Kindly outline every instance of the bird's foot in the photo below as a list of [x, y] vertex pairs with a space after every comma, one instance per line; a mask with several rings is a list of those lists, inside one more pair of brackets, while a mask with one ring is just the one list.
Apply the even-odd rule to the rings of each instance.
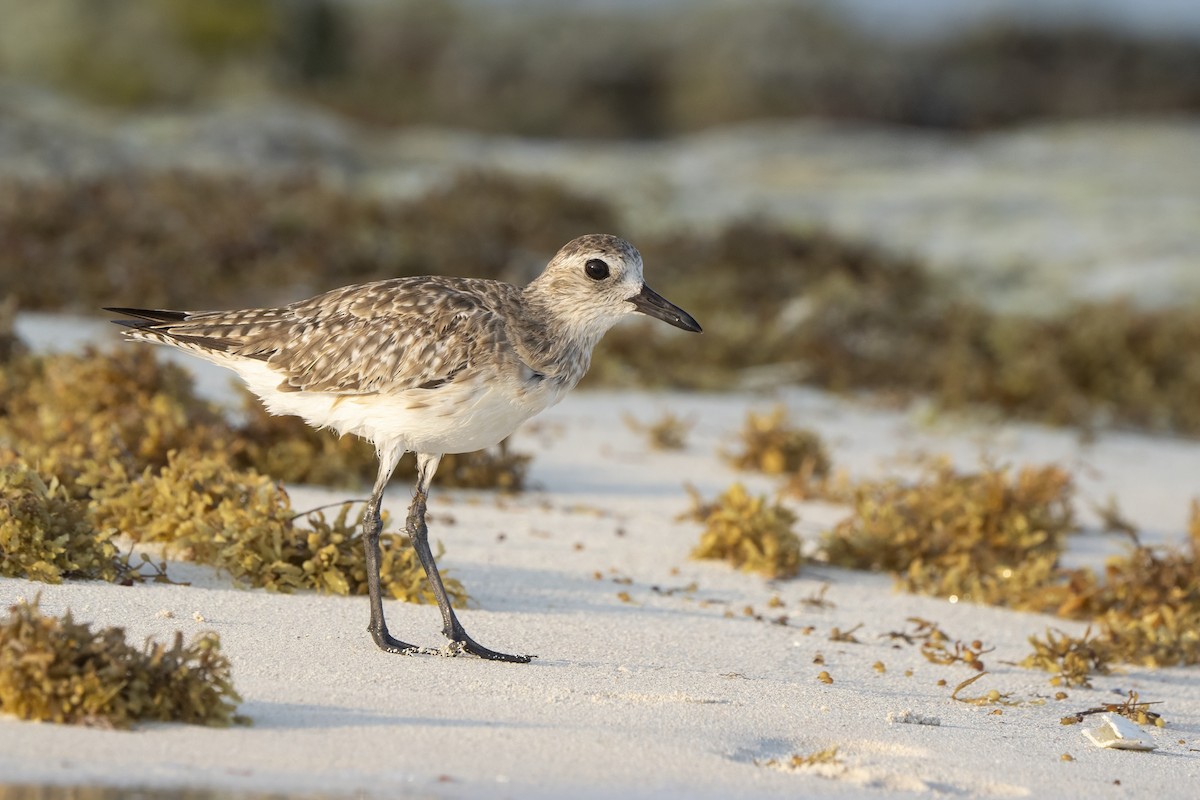
[[372, 637], [379, 648], [389, 653], [411, 655], [431, 652], [426, 648], [422, 648], [416, 645], [409, 644], [399, 640], [390, 635], [386, 629], [379, 630], [369, 628]]
[[512, 663], [528, 663], [537, 656], [531, 655], [513, 655], [491, 650], [477, 643], [464, 633], [460, 633], [460, 637], [448, 643], [440, 653], [451, 657], [466, 653], [488, 660]]

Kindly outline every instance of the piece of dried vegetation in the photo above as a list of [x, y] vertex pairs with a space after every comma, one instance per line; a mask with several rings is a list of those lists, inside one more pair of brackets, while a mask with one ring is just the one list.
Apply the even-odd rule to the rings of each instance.
[[759, 471], [770, 475], [801, 474], [810, 478], [823, 478], [829, 473], [830, 461], [825, 445], [817, 433], [809, 429], [793, 427], [788, 420], [786, 407], [779, 406], [767, 415], [750, 411], [740, 436], [742, 447], [740, 452], [727, 454], [727, 459], [738, 469]]
[[1058, 576], [1057, 565], [1065, 537], [1073, 528], [1071, 476], [1055, 466], [1021, 468], [1014, 476], [1008, 468], [986, 467], [978, 473], [959, 474], [946, 462], [930, 464], [913, 484], [895, 480], [860, 485], [855, 492], [853, 514], [821, 537], [828, 563], [851, 568], [890, 571], [905, 590], [962, 600], [1042, 610], [1040, 593]]
[[1104, 659], [1155, 667], [1200, 664], [1200, 502], [1193, 500], [1190, 510], [1187, 545], [1183, 547], [1151, 547], [1142, 543], [1135, 530], [1126, 531], [1132, 542], [1126, 554], [1109, 558], [1102, 577], [1084, 570], [1072, 571], [1059, 613], [1067, 617], [1089, 621], [1099, 629], [1096, 639], [1076, 646], [1095, 651]]
[[854, 634], [860, 630], [865, 624], [861, 622], [844, 631], [835, 625], [832, 629], [828, 638], [832, 641], [846, 643], [859, 644], [863, 643]]
[[166, 464], [168, 452], [195, 446], [217, 449], [231, 436], [231, 429], [214, 406], [196, 397], [189, 374], [176, 365], [158, 362], [150, 348], [127, 348], [106, 354], [90, 347], [81, 354], [18, 357], [0, 366], [0, 446], [19, 452], [25, 461], [58, 478], [73, 496], [85, 498], [89, 487], [101, 481], [111, 462], [120, 462], [132, 469]]
[[829, 609], [836, 608], [836, 604], [832, 601], [827, 599], [826, 595], [831, 585], [827, 581], [807, 596], [800, 599], [800, 603], [809, 608], [818, 609]]
[[682, 418], [671, 412], [665, 412], [659, 418], [648, 423], [642, 423], [630, 414], [624, 415], [624, 422], [632, 431], [646, 437], [651, 448], [658, 450], [682, 450], [686, 448], [687, 436], [695, 424], [694, 420]]
[[886, 638], [902, 640], [911, 645], [919, 642], [922, 655], [931, 663], [942, 665], [961, 663], [978, 671], [982, 672], [985, 668], [979, 656], [993, 651], [996, 648], [986, 648], [983, 642], [977, 639], [967, 643], [960, 640], [951, 641], [951, 637], [943, 631], [938, 623], [918, 617], [909, 617], [906, 621], [913, 625], [913, 630], [893, 631], [881, 635]]
[[[1088, 569], [1066, 569], [1058, 565], [1066, 535], [1073, 531], [1071, 478], [1056, 467], [1027, 467], [1016, 472], [991, 466], [978, 473], [958, 474], [944, 462], [932, 464], [914, 483], [892, 480], [856, 486], [854, 513], [821, 538], [829, 562], [842, 566], [891, 571], [905, 590], [1088, 621], [1091, 627], [1081, 636], [1052, 630], [1028, 640], [1034, 649], [1020, 664], [1052, 672], [1053, 686], [1088, 686], [1092, 675], [1107, 673], [1115, 662], [1151, 667], [1200, 664], [1200, 501], [1193, 501], [1189, 519], [1189, 542], [1185, 548], [1152, 548], [1141, 543], [1135, 526], [1123, 517], [1113, 500], [1099, 510], [1107, 528], [1129, 537], [1131, 544], [1127, 553], [1109, 559], [1101, 576]], [[981, 670], [982, 642], [951, 641], [932, 623], [914, 619], [916, 631], [886, 634], [912, 643], [922, 641], [922, 654], [933, 663], [960, 662]]]
[[1111, 661], [1116, 654], [1109, 640], [1092, 636], [1090, 627], [1083, 635], [1077, 637], [1064, 632], [1047, 629], [1044, 638], [1032, 636], [1028, 639], [1034, 651], [1019, 663], [1024, 667], [1041, 669], [1055, 674], [1050, 683], [1056, 686], [1073, 686], [1090, 687], [1092, 674], [1109, 674]]
[[45, 478], [23, 461], [16, 460], [0, 466], [0, 576], [19, 577], [50, 583], [59, 583], [66, 579], [96, 579], [122, 583], [137, 579], [141, 576], [118, 551], [109, 534], [98, 531], [89, 518], [86, 503], [72, 498], [54, 477]]
[[[98, 528], [119, 531], [140, 542], [164, 543], [173, 555], [217, 567], [244, 585], [285, 592], [310, 589], [340, 594], [366, 594], [367, 585], [360, 515], [351, 521], [348, 504], [343, 505], [337, 517], [329, 522], [321, 511], [297, 515], [282, 485], [251, 470], [237, 470], [218, 455], [172, 452], [165, 467], [147, 469], [140, 475], [107, 483], [92, 493], [92, 515]], [[382, 555], [380, 571], [383, 588], [395, 598], [413, 602], [434, 601], [419, 563], [405, 537], [384, 532], [379, 539]], [[468, 601], [464, 588], [450, 576], [443, 579], [453, 603], [461, 607]], [[307, 516], [308, 527], [297, 525], [297, 516]]]
[[[1059, 563], [1066, 536], [1074, 530], [1071, 477], [1055, 466], [1029, 467], [1016, 471], [988, 466], [976, 473], [959, 474], [943, 462], [935, 462], [913, 483], [896, 480], [859, 484], [854, 491], [854, 513], [821, 538], [829, 563], [850, 567], [891, 571], [905, 590], [1088, 621], [1093, 626], [1081, 637], [1055, 630], [1029, 639], [1034, 650], [1021, 664], [1053, 672], [1053, 685], [1088, 685], [1092, 675], [1106, 673], [1115, 662], [1132, 663], [1150, 667], [1200, 663], [1200, 502], [1193, 502], [1189, 524], [1189, 542], [1186, 548], [1151, 548], [1141, 543], [1136, 530], [1112, 500], [1098, 510], [1107, 528], [1131, 538], [1128, 553], [1109, 559], [1101, 576], [1088, 569], [1063, 569]], [[959, 660], [979, 668], [981, 651], [974, 643], [926, 643], [922, 651], [930, 661]]]
[[0, 711], [28, 720], [127, 728], [140, 721], [171, 721], [223, 727], [244, 720], [235, 714], [241, 699], [233, 688], [229, 661], [221, 654], [218, 635], [204, 632], [186, 646], [178, 632], [170, 646], [148, 640], [141, 650], [127, 643], [123, 628], [115, 627], [93, 631], [89, 624], [75, 622], [69, 611], [62, 618], [43, 615], [36, 599], [31, 603], [21, 602], [10, 607], [8, 618], [0, 623]]
[[982, 695], [974, 696], [958, 696], [961, 691], [990, 673], [982, 671], [977, 674], [959, 683], [951, 693], [951, 699], [960, 702], [979, 706], [996, 705], [1012, 706], [1019, 705], [1019, 701], [1011, 700], [1009, 693], [1002, 693], [996, 689], [992, 689]]
[[794, 754], [786, 759], [778, 759], [774, 758], [759, 762], [759, 765], [792, 771], [805, 769], [820, 765], [839, 765], [844, 762], [839, 754], [839, 747], [835, 745], [809, 754]]
[[1099, 713], [1116, 713], [1140, 725], [1152, 725], [1163, 728], [1166, 724], [1161, 714], [1150, 709], [1152, 703], [1141, 701], [1138, 691], [1130, 690], [1126, 699], [1120, 703], [1108, 703], [1086, 709], [1071, 715], [1061, 718], [1060, 722], [1064, 725], [1077, 724], [1083, 722], [1086, 716]]
[[787, 578], [797, 575], [803, 562], [799, 537], [792, 530], [796, 517], [793, 512], [763, 496], [752, 497], [741, 483], [733, 485], [713, 503], [707, 505], [693, 492], [694, 507], [692, 515], [704, 523], [700, 542], [690, 555], [694, 558], [724, 560], [743, 570], [758, 572], [770, 578]]
[[[320, 510], [304, 514], [308, 529], [300, 529], [304, 537], [307, 550], [313, 556], [300, 563], [306, 574], [325, 575], [320, 580], [334, 593], [367, 595], [367, 573], [363, 558], [362, 511], [353, 519], [349, 515], [352, 504], [344, 503], [331, 523]], [[435, 604], [436, 600], [408, 536], [385, 532], [380, 535], [380, 574], [383, 589], [395, 599], [411, 602]], [[442, 568], [443, 584], [453, 606], [457, 608], [466, 607], [470, 599], [461, 582]], [[441, 558], [445, 552], [439, 541], [434, 548], [434, 558]], [[338, 573], [345, 577], [332, 579], [328, 576]]]

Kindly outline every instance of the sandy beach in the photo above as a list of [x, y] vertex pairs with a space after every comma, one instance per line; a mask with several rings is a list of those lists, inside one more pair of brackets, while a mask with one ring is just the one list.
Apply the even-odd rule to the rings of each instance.
[[[0, 564], [9, 574], [57, 574], [54, 557], [122, 529], [122, 551], [164, 562], [170, 582], [0, 579], [0, 614], [22, 602], [102, 628], [121, 627], [132, 646], [217, 633], [246, 724], [51, 725], [0, 713], [0, 800], [331, 800], [343, 798], [598, 798], [997, 797], [1186, 800], [1200, 797], [1200, 667], [1104, 666], [1114, 653], [1156, 664], [1200, 659], [1196, 581], [1200, 536], [1200, 5], [1193, 0], [829, 0], [825, 2], [373, 2], [0, 0], [0, 397], [0, 462], [21, 465], [0, 475]], [[584, 387], [516, 430], [508, 446], [530, 458], [522, 492], [432, 487], [427, 518], [438, 566], [470, 595], [460, 623], [483, 648], [537, 657], [523, 665], [449, 654], [436, 605], [383, 601], [390, 634], [429, 652], [389, 655], [372, 642], [368, 597], [244, 588], [235, 577], [144, 540], [186, 542], [193, 556], [304, 585], [353, 586], [367, 571], [343, 530], [296, 535], [304, 512], [367, 499], [372, 488], [285, 484], [289, 502], [243, 467], [328, 483], [366, 459], [290, 438], [242, 407], [232, 373], [164, 347], [156, 355], [191, 372], [196, 393], [123, 345], [101, 306], [165, 309], [272, 308], [339, 287], [398, 277], [467, 275], [526, 285], [566, 241], [605, 230], [642, 248], [647, 283], [686, 311], [667, 327], [616, 330], [597, 346]], [[522, 355], [475, 379], [487, 356], [448, 361], [400, 313], [380, 316], [368, 290], [352, 336], [314, 316], [271, 347], [187, 337], [256, 360], [308, 348], [284, 384], [262, 371], [266, 396], [324, 384], [360, 394], [330, 399], [321, 413], [383, 407], [391, 428], [375, 440], [440, 450], [479, 446], [520, 405], [583, 364], [592, 326], [647, 288], [630, 279], [632, 294], [594, 288], [588, 324], [552, 325], [576, 294], [534, 291], [483, 339], [458, 310], [429, 336], [478, 342], [579, 341], [546, 367]], [[692, 555], [706, 529], [693, 513], [737, 484], [793, 513], [803, 555], [783, 536], [796, 577], [776, 580]], [[732, 466], [748, 416], [779, 409], [826, 446], [840, 493], [785, 494], [786, 479]], [[424, 392], [470, 377], [515, 399], [471, 405], [388, 404], [387, 381], [326, 380], [333, 353], [392, 381], [402, 360], [448, 368], [408, 384]], [[1052, 673], [1021, 665], [1052, 630], [1063, 631], [1085, 686], [1056, 684]], [[123, 656], [111, 694], [86, 684], [77, 697], [135, 698], [120, 710], [144, 715], [153, 688]], [[74, 362], [62, 375], [23, 353], [123, 347], [132, 367]], [[1086, 736], [1119, 703], [1141, 726], [1115, 715], [1149, 750], [1104, 749]], [[0, 675], [0, 707], [53, 718], [19, 668]], [[842, 540], [826, 535], [853, 514], [846, 486], [897, 478]], [[192, 699], [193, 719], [229, 719], [183, 670], [163, 697]], [[688, 425], [683, 450], [655, 450], [645, 429], [670, 414]], [[397, 479], [384, 497], [390, 532], [400, 531], [414, 488]], [[887, 558], [929, 596], [899, 591], [892, 575], [829, 565], [879, 565]], [[613, 277], [598, 250], [573, 251], [575, 276]], [[79, 556], [71, 574], [116, 574], [112, 552]], [[950, 464], [927, 493], [903, 492], [938, 457]], [[971, 603], [949, 592], [1093, 619], [1069, 619]], [[1013, 490], [998, 470], [1052, 465]], [[481, 469], [458, 485], [489, 486], [514, 461]], [[78, 639], [50, 632], [38, 646], [64, 652]], [[921, 552], [928, 541], [962, 547], [944, 560]], [[615, 277], [642, 274], [622, 246]], [[191, 525], [191, 508], [223, 514], [219, 523]], [[744, 545], [741, 517], [725, 537]]]
[[[533, 456], [529, 491], [517, 495], [435, 490], [430, 506], [432, 538], [445, 544], [442, 568], [464, 582], [474, 601], [461, 618], [474, 637], [491, 647], [538, 654], [530, 665], [495, 664], [472, 658], [404, 657], [381, 653], [366, 634], [367, 598], [243, 590], [207, 568], [171, 561], [168, 572], [189, 586], [0, 581], [0, 600], [6, 605], [41, 594], [42, 609], [102, 625], [124, 625], [131, 640], [218, 631], [251, 726], [220, 729], [154, 723], [126, 732], [0, 720], [0, 773], [3, 783], [175, 787], [381, 797], [753, 797], [923, 795], [1066, 797], [1190, 797], [1200, 773], [1200, 691], [1196, 670], [1125, 668], [1057, 701], [1048, 674], [1014, 666], [1030, 651], [1026, 638], [1051, 626], [1080, 633], [1084, 626], [1058, 619], [898, 593], [887, 576], [808, 565], [797, 579], [772, 582], [718, 563], [689, 560], [701, 526], [675, 518], [690, 507], [685, 482], [710, 499], [737, 479], [763, 494], [778, 489], [777, 480], [732, 470], [719, 454], [733, 446], [746, 412], [784, 403], [794, 421], [813, 428], [829, 443], [835, 464], [859, 478], [895, 472], [899, 460], [917, 453], [946, 453], [968, 468], [984, 455], [1008, 464], [1056, 462], [1076, 475], [1083, 533], [1072, 538], [1069, 562], [1097, 566], [1121, 545], [1100, 531], [1091, 505], [1113, 495], [1151, 542], [1182, 542], [1200, 454], [1197, 442], [1108, 433], [1089, 443], [1070, 431], [963, 420], [928, 421], [920, 409], [889, 410], [808, 390], [765, 396], [577, 392], [520, 430], [511, 444]], [[1167, 726], [1145, 729], [1158, 748], [1150, 754], [1097, 749], [1060, 717], [1124, 697], [1131, 689], [1156, 706]], [[1011, 704], [973, 705], [950, 698], [954, 687], [974, 673], [968, 667], [931, 665], [915, 647], [886, 635], [911, 628], [911, 616], [934, 621], [953, 637], [996, 647], [983, 658], [988, 674], [961, 695], [999, 690]], [[648, 422], [668, 410], [694, 421], [684, 452], [658, 452], [624, 422], [625, 414]], [[388, 602], [387, 619], [398, 636], [427, 646], [443, 644], [435, 607]], [[24, 316], [18, 329], [39, 348], [66, 347], [92, 327]], [[790, 502], [807, 541], [846, 514], [838, 505]], [[289, 486], [297, 510], [346, 499], [345, 491]], [[769, 764], [837, 746], [839, 762], [792, 770]], [[393, 484], [385, 504], [394, 517], [403, 513], [409, 491]], [[904, 711], [939, 720], [936, 726], [888, 721]], [[200, 376], [209, 395], [228, 391], [218, 374]], [[853, 630], [858, 643], [830, 640], [833, 630]], [[826, 587], [824, 608], [808, 603]]]

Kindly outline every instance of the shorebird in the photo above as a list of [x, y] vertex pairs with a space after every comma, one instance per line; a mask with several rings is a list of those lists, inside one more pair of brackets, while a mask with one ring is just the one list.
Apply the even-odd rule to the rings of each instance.
[[425, 515], [430, 484], [443, 454], [469, 452], [497, 444], [529, 418], [558, 402], [586, 374], [594, 346], [617, 321], [637, 311], [687, 331], [702, 332], [695, 319], [644, 284], [642, 256], [629, 242], [609, 234], [590, 234], [570, 241], [553, 258], [542, 273], [522, 290], [500, 281], [436, 276], [399, 278], [345, 287], [282, 307], [226, 311], [178, 311], [132, 308], [105, 308], [133, 319], [116, 320], [128, 338], [176, 347], [236, 372], [272, 414], [297, 415], [313, 426], [359, 436], [375, 445], [379, 470], [362, 520], [371, 616], [368, 631], [383, 651], [408, 654], [429, 651], [391, 636], [383, 615], [379, 569], [380, 508], [386, 485], [404, 452], [416, 453], [417, 481], [405, 528], [438, 602], [449, 654], [465, 652], [490, 660], [525, 663], [532, 657], [492, 651], [469, 637], [452, 609], [429, 546]]

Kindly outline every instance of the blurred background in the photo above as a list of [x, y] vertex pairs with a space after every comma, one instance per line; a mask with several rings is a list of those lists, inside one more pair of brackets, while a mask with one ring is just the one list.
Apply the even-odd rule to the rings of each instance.
[[707, 332], [701, 344], [654, 328], [622, 327], [605, 339], [591, 382], [719, 389], [803, 383], [906, 400], [931, 395], [941, 407], [983, 406], [1052, 423], [1123, 426], [1179, 434], [1200, 434], [1200, 5], [1191, 0], [813, 0], [809, 2], [440, 0], [0, 0], [0, 293], [8, 319], [18, 311], [93, 313], [102, 304], [226, 307], [285, 302], [350, 282], [433, 272], [528, 280], [569, 237], [601, 229], [621, 233], [642, 247], [651, 284], [698, 316]]
[[1197, 68], [1200, 10], [1188, 0], [922, 0], [900, 3], [878, 0], [707, 2], [695, 0], [544, 2], [511, 0], [103, 0], [3, 0], [2, 66], [7, 80], [38, 85], [107, 108], [129, 110], [197, 107], [241, 99], [287, 98], [375, 126], [439, 125], [539, 137], [659, 138], [741, 121], [800, 117], [859, 121], [953, 131], [981, 131], [1030, 121], [1195, 110], [1200, 103]]

